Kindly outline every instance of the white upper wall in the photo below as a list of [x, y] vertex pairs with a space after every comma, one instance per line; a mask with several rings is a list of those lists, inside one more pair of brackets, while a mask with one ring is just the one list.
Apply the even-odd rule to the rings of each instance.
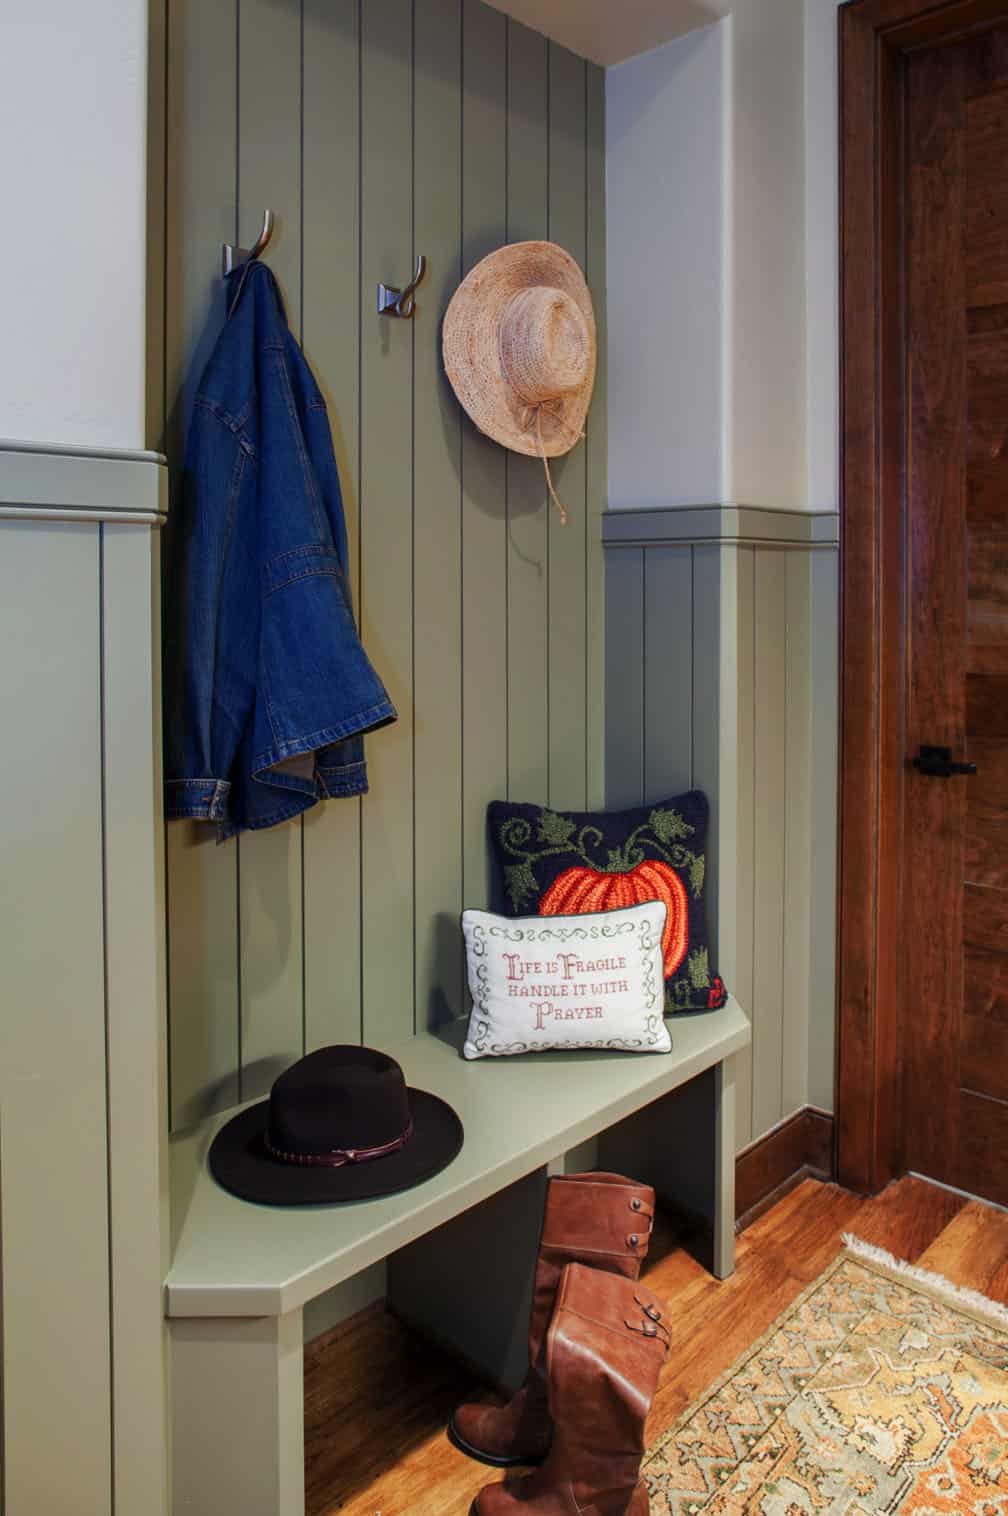
[[703, 504], [714, 500], [788, 509], [835, 509], [837, 500], [837, 159], [836, 0], [737, 0], [729, 18], [607, 71], [610, 502], [612, 506]]
[[0, 178], [4, 211], [0, 255], [4, 306], [0, 377], [0, 435], [13, 439], [101, 447], [144, 447], [146, 140], [146, 0], [44, 0], [38, 4], [6, 7], [0, 50]]
[[809, 509], [837, 509], [839, 494], [839, 209], [838, 0], [805, 0], [804, 86], [805, 90], [805, 244], [807, 367], [807, 497]]
[[722, 308], [725, 274], [724, 230], [722, 220], [723, 109], [727, 40], [727, 26], [717, 23], [608, 70], [606, 78], [608, 372], [610, 505], [624, 507], [718, 502], [725, 492], [722, 434]]
[[732, 15], [732, 246], [733, 281], [731, 343], [732, 385], [731, 497], [740, 504], [794, 509], [806, 508], [805, 260], [803, 0], [743, 0]]

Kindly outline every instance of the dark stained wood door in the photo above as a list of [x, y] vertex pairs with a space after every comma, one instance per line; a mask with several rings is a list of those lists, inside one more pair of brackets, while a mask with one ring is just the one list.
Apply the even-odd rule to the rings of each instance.
[[[909, 52], [905, 61], [905, 177], [904, 196], [906, 519], [904, 598], [906, 663], [902, 848], [901, 1033], [904, 1161], [909, 1168], [1008, 1205], [1008, 25], [960, 41]], [[927, 776], [912, 763], [926, 745], [950, 749], [951, 760], [975, 764], [973, 775]]]

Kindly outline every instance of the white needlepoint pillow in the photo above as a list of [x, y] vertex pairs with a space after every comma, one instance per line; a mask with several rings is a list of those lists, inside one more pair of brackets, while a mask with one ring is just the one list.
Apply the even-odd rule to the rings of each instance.
[[664, 992], [662, 938], [666, 917], [665, 902], [655, 901], [606, 912], [570, 916], [509, 918], [473, 909], [463, 912], [462, 923], [473, 1006], [463, 1052], [467, 1059], [558, 1049], [613, 1049], [640, 1052], [669, 1052], [671, 1039], [663, 1017]]

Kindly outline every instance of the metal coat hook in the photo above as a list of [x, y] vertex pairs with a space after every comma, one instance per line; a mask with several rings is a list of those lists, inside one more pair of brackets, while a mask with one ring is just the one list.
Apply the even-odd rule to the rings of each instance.
[[415, 315], [416, 309], [415, 291], [423, 280], [427, 270], [427, 258], [423, 255], [418, 255], [413, 280], [403, 289], [390, 287], [380, 282], [378, 286], [378, 313], [410, 320]]
[[250, 250], [227, 243], [223, 244], [223, 272], [225, 276], [244, 264], [258, 259], [266, 249], [272, 237], [274, 228], [274, 212], [267, 208], [264, 212], [262, 226], [258, 239]]

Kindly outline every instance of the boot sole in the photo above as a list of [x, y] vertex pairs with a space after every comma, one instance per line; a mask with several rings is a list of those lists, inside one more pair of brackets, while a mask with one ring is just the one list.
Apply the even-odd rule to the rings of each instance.
[[[536, 1456], [519, 1456], [501, 1457], [486, 1452], [469, 1443], [457, 1430], [453, 1420], [449, 1420], [447, 1431], [448, 1438], [459, 1451], [473, 1459], [491, 1467], [504, 1468], [541, 1465], [545, 1460], [546, 1455]], [[475, 1512], [475, 1503], [471, 1511]]]

